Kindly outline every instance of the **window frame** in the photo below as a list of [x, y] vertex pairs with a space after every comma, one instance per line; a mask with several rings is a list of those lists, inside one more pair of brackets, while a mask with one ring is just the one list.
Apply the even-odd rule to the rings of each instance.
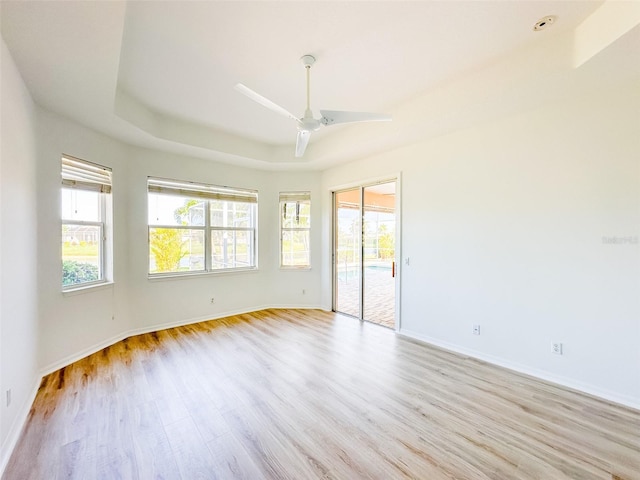
[[[279, 223], [279, 267], [283, 270], [310, 270], [312, 266], [311, 257], [311, 195], [309, 191], [297, 191], [293, 192], [279, 192], [279, 207], [278, 211]], [[309, 240], [309, 248], [307, 254], [307, 263], [303, 265], [284, 265], [284, 256], [285, 252], [283, 246], [285, 232], [295, 233], [296, 232], [307, 232]], [[293, 201], [308, 203], [309, 207], [309, 222], [307, 227], [285, 227], [283, 220], [283, 206]]]
[[[204, 221], [202, 225], [171, 225], [147, 222], [147, 242], [149, 259], [153, 254], [151, 248], [151, 230], [158, 228], [171, 229], [194, 230], [203, 232], [204, 258], [204, 266], [202, 270], [151, 272], [149, 262], [147, 267], [149, 279], [160, 278], [220, 274], [225, 274], [258, 270], [258, 194], [257, 190], [234, 188], [196, 182], [176, 180], [149, 176], [147, 180], [147, 201], [150, 194], [164, 194], [202, 201]], [[214, 268], [212, 234], [217, 231], [228, 232], [247, 232], [250, 246], [250, 266]], [[229, 202], [247, 203], [252, 205], [251, 218], [251, 227], [228, 227], [212, 225], [211, 216], [211, 203], [214, 199]], [[236, 263], [236, 245], [234, 241], [234, 263]], [[146, 212], [149, 213], [149, 204]]]
[[99, 227], [98, 256], [98, 264], [99, 276], [97, 280], [66, 285], [62, 283], [64, 279], [64, 267], [63, 242], [61, 237], [61, 288], [63, 292], [68, 292], [106, 284], [111, 282], [111, 257], [108, 252], [110, 225], [112, 219], [110, 215], [112, 180], [112, 169], [108, 167], [64, 154], [61, 157], [61, 175], [62, 179], [60, 192], [67, 191], [83, 191], [96, 193], [98, 202], [98, 214], [99, 220], [95, 221], [64, 218], [63, 210], [60, 215], [61, 226], [60, 230], [62, 238], [62, 231], [65, 225]]

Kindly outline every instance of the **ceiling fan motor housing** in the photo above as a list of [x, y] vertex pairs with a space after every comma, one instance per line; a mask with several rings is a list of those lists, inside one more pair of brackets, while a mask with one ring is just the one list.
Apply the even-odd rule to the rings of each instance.
[[305, 117], [299, 120], [299, 127], [301, 130], [312, 131], [317, 131], [321, 125], [321, 121], [313, 118], [310, 111], [308, 117], [306, 111]]

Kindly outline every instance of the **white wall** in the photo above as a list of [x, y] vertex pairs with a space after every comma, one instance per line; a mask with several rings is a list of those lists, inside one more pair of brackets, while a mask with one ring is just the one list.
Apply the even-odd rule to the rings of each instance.
[[[637, 242], [640, 230], [640, 91], [636, 85], [620, 90], [570, 100], [388, 152], [323, 172], [323, 190], [350, 182], [402, 172], [402, 257], [411, 259], [401, 272], [401, 331], [405, 334], [640, 408], [640, 246]], [[604, 244], [603, 237], [631, 238], [631, 244]], [[330, 256], [323, 263], [323, 286], [330, 284]], [[564, 343], [564, 356], [550, 354], [552, 341]], [[330, 205], [326, 199], [324, 225], [328, 232]], [[472, 324], [481, 324], [482, 335], [472, 336]], [[330, 239], [325, 232], [325, 254], [330, 253]], [[330, 291], [324, 290], [323, 302], [330, 302]]]
[[[43, 372], [50, 372], [128, 335], [179, 324], [220, 317], [227, 314], [277, 306], [310, 308], [320, 306], [320, 269], [294, 272], [280, 270], [278, 260], [278, 191], [310, 189], [313, 198], [319, 195], [319, 175], [314, 173], [290, 173], [268, 172], [222, 164], [129, 146], [48, 112], [40, 111], [39, 118], [38, 212], [39, 296], [41, 316], [39, 356], [38, 364]], [[255, 189], [259, 191], [259, 270], [252, 272], [148, 280], [147, 209], [146, 183], [148, 175]], [[79, 292], [62, 293], [60, 285], [60, 157], [63, 153], [111, 167], [113, 171], [114, 259], [114, 284]], [[321, 257], [320, 232], [318, 228], [314, 233], [312, 254], [319, 266]], [[312, 221], [320, 222], [320, 208], [314, 208]], [[216, 303], [210, 304], [210, 297], [215, 297]]]
[[[5, 464], [25, 418], [39, 380], [37, 360], [38, 335], [37, 284], [37, 264], [38, 252], [37, 237], [38, 227], [36, 213], [36, 132], [35, 107], [3, 39], [0, 52], [2, 105], [0, 128], [1, 147], [0, 152], [0, 402], [0, 473]], [[10, 388], [12, 393], [12, 403], [7, 407], [6, 392]]]
[[[38, 164], [38, 247], [40, 326], [39, 367], [47, 372], [60, 367], [95, 349], [130, 329], [130, 314], [128, 294], [129, 254], [127, 219], [129, 193], [122, 183], [126, 182], [129, 160], [127, 147], [116, 141], [46, 111], [39, 110]], [[114, 217], [113, 236], [114, 262], [113, 266], [114, 284], [79, 292], [61, 293], [60, 225], [61, 211], [60, 168], [61, 154], [65, 154], [113, 168], [113, 188], [112, 197]]]
[[[158, 327], [180, 321], [185, 322], [223, 316], [228, 313], [253, 310], [271, 306], [290, 306], [313, 307], [320, 305], [320, 269], [292, 272], [279, 270], [279, 255], [278, 192], [292, 190], [310, 190], [313, 198], [319, 194], [319, 175], [310, 173], [290, 173], [268, 172], [220, 164], [141, 149], [132, 149], [128, 188], [130, 192], [128, 238], [131, 269], [129, 287], [131, 309], [135, 314], [132, 320], [138, 328]], [[147, 213], [146, 184], [148, 176], [196, 181], [218, 185], [246, 188], [258, 190], [258, 266], [258, 271], [229, 274], [217, 274], [176, 279], [148, 279]], [[319, 229], [314, 236], [311, 254], [320, 265]], [[319, 208], [314, 208], [312, 222], [321, 218]], [[210, 303], [210, 297], [215, 297], [215, 305]], [[300, 294], [303, 288], [307, 289], [307, 295]]]

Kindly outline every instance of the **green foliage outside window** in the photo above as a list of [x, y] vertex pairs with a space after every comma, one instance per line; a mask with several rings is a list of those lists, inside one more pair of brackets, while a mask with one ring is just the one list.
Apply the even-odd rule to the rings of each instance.
[[99, 279], [99, 271], [97, 266], [92, 264], [79, 262], [71, 260], [65, 260], [63, 263], [63, 286], [75, 285], [77, 284], [96, 281]]
[[184, 242], [182, 239], [182, 231], [178, 229], [166, 228], [153, 228], [150, 232], [150, 247], [155, 259], [157, 272], [168, 272], [178, 270], [180, 261], [187, 253], [184, 247]]
[[378, 236], [378, 257], [384, 260], [393, 259], [395, 255], [394, 245], [395, 241], [394, 237], [387, 229], [387, 225], [381, 224], [379, 227], [377, 234]]

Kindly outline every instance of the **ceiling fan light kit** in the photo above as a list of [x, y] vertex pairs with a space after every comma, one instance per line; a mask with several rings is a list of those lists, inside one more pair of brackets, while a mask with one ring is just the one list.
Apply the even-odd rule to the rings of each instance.
[[296, 144], [295, 155], [298, 159], [303, 156], [309, 141], [312, 132], [317, 130], [322, 126], [328, 126], [347, 123], [379, 121], [391, 121], [391, 116], [386, 114], [363, 112], [339, 111], [320, 110], [321, 118], [315, 119], [310, 107], [310, 69], [316, 60], [314, 56], [308, 54], [302, 56], [300, 60], [305, 68], [306, 72], [306, 94], [307, 102], [305, 112], [302, 118], [297, 117], [283, 108], [240, 83], [235, 86], [235, 89], [249, 98], [267, 108], [273, 111], [296, 121], [298, 131]]

